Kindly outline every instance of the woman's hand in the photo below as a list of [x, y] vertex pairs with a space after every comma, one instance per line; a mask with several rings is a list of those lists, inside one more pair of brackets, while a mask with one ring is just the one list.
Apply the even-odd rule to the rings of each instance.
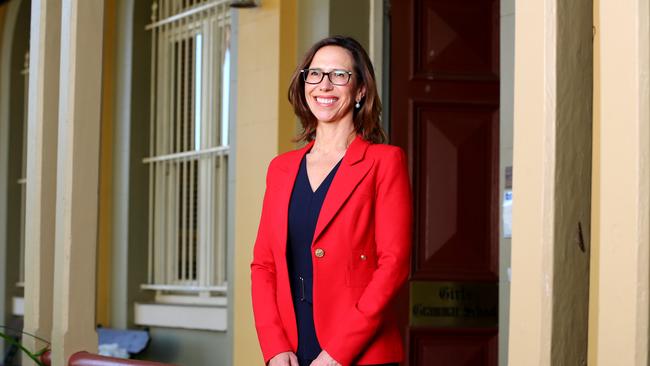
[[269, 360], [268, 366], [299, 366], [299, 364], [296, 355], [292, 352], [281, 352]]
[[342, 365], [335, 360], [324, 350], [319, 354], [319, 356], [309, 365], [312, 366], [340, 366]]

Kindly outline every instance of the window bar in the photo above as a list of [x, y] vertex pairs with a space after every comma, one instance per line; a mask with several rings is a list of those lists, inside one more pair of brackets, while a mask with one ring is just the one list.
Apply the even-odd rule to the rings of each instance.
[[[206, 197], [205, 201], [208, 203], [205, 210], [205, 234], [203, 258], [202, 259], [204, 266], [202, 273], [205, 287], [209, 285], [211, 265], [210, 260], [214, 243], [212, 236], [212, 231], [214, 227], [212, 219], [212, 210], [214, 206], [212, 203], [212, 184], [214, 181], [214, 171], [212, 168], [212, 155], [203, 160], [203, 164], [205, 167], [206, 178], [205, 187]], [[209, 94], [215, 96], [214, 83], [214, 47], [216, 39], [214, 32], [213, 11], [207, 14], [206, 25], [206, 31], [213, 42], [210, 42], [206, 50], [209, 58], [209, 64], [212, 65], [209, 72], [208, 87], [210, 91]], [[217, 99], [213, 97], [208, 104], [208, 118], [206, 118], [203, 137], [207, 146], [212, 147], [212, 126], [214, 123], [214, 109]]]
[[[220, 65], [214, 68], [217, 71], [212, 79], [213, 85], [212, 89], [215, 93], [215, 103], [212, 113], [212, 123], [210, 123], [210, 141], [213, 145], [218, 143], [219, 139], [215, 139], [215, 134], [218, 134], [221, 120], [221, 87], [221, 50], [223, 46], [221, 34], [222, 32], [221, 24], [218, 18], [223, 15], [223, 10], [220, 5], [216, 10], [216, 14], [211, 18], [215, 21], [210, 21], [210, 26], [217, 42], [218, 47], [213, 47], [212, 54], [214, 65]], [[215, 276], [215, 267], [218, 263], [213, 259], [219, 255], [219, 245], [217, 236], [219, 233], [219, 217], [217, 209], [217, 204], [218, 192], [215, 188], [218, 183], [219, 167], [217, 158], [213, 156], [210, 160], [211, 171], [210, 190], [210, 222], [211, 226], [210, 235], [210, 254], [207, 259], [209, 263], [209, 271], [208, 276], [210, 284], [214, 284]]]
[[[166, 154], [166, 126], [168, 123], [167, 109], [169, 104], [169, 76], [170, 70], [168, 54], [169, 50], [168, 40], [169, 34], [169, 27], [165, 26], [160, 29], [159, 34], [159, 44], [161, 51], [158, 55], [160, 60], [157, 79], [160, 81], [160, 102], [158, 105], [159, 114], [157, 119], [158, 123], [157, 134], [157, 150], [155, 155]], [[166, 179], [168, 167], [166, 162], [160, 162], [156, 167], [158, 177], [156, 185], [160, 187], [157, 191], [158, 197], [156, 211], [162, 213], [158, 218], [156, 245], [157, 252], [156, 255], [157, 265], [155, 270], [157, 275], [156, 284], [166, 284], [165, 262], [166, 254], [165, 248], [167, 243], [166, 226], [167, 215], [165, 214], [167, 207], [166, 197], [167, 193], [167, 185]], [[166, 17], [169, 5], [167, 0], [161, 0], [160, 12]]]
[[[176, 125], [176, 152], [183, 152], [182, 139], [182, 133], [184, 121], [184, 100], [186, 96], [184, 87], [187, 70], [187, 63], [185, 57], [185, 48], [188, 46], [186, 37], [186, 33], [182, 23], [179, 23], [180, 31], [177, 36], [178, 51], [176, 56], [178, 61], [176, 106], [177, 108], [176, 114], [177, 118]], [[182, 242], [181, 238], [184, 233], [181, 228], [183, 203], [182, 196], [185, 189], [185, 183], [182, 179], [181, 168], [184, 160], [178, 160], [173, 164], [175, 165], [177, 186], [176, 185], [177, 197], [175, 201], [176, 206], [174, 211], [175, 221], [175, 230], [173, 251], [174, 255], [173, 261], [174, 265], [174, 269], [173, 273], [174, 283], [182, 283], [182, 275], [179, 275], [181, 265], [180, 260], [181, 258]], [[180, 12], [182, 5], [181, 0], [177, 0], [177, 7]]]
[[[215, 75], [213, 79], [215, 95], [215, 107], [213, 111], [213, 122], [211, 125], [210, 138], [214, 144], [218, 144], [218, 137], [220, 122], [221, 101], [220, 96], [221, 62], [222, 36], [222, 30], [219, 18], [222, 14], [221, 5], [217, 9], [214, 19], [211, 23], [217, 46], [213, 48], [213, 58], [215, 61]], [[213, 156], [210, 160], [212, 176], [211, 185], [212, 197], [211, 201], [212, 205], [211, 210], [210, 221], [212, 229], [211, 234], [211, 252], [208, 258], [210, 264], [209, 267], [210, 271], [209, 276], [210, 283], [214, 284], [216, 272], [215, 271], [215, 266], [217, 262], [215, 259], [219, 254], [218, 249], [219, 245], [218, 240], [218, 236], [220, 233], [218, 225], [218, 205], [220, 204], [218, 191], [219, 161]]]
[[[194, 248], [196, 244], [196, 216], [195, 212], [196, 208], [195, 202], [196, 196], [195, 179], [196, 165], [196, 160], [192, 159], [189, 163], [189, 216], [188, 233], [189, 237], [188, 244], [188, 264], [188, 280], [194, 284], [194, 263], [195, 253]], [[195, 42], [192, 49], [195, 65], [194, 71], [192, 76], [193, 80], [192, 86], [193, 90], [193, 96], [192, 117], [189, 122], [190, 124], [190, 135], [188, 136], [192, 150], [196, 148], [196, 138], [195, 129], [197, 124], [196, 119], [201, 117], [197, 110], [197, 104], [201, 102], [197, 100], [197, 84], [201, 82], [197, 74], [201, 71], [198, 68], [197, 57], [200, 57], [200, 52], [196, 51], [198, 42]]]
[[[198, 286], [203, 286], [202, 275], [202, 267], [203, 269], [202, 257], [204, 254], [203, 242], [205, 239], [204, 231], [206, 226], [203, 224], [205, 201], [204, 178], [205, 172], [202, 161], [202, 156], [196, 160], [197, 172], [196, 192], [199, 198], [196, 203], [197, 207], [196, 225], [197, 235], [194, 258], [195, 267], [195, 280]], [[204, 126], [208, 120], [206, 110], [207, 106], [206, 93], [208, 68], [204, 69], [203, 67], [210, 64], [206, 61], [208, 52], [205, 52], [209, 44], [209, 36], [205, 31], [202, 18], [200, 31], [206, 42], [202, 41], [200, 50], [202, 59], [201, 62], [202, 67], [201, 72], [200, 105], [200, 115], [197, 121], [196, 130], [197, 134], [195, 136], [201, 149], [208, 147], [205, 143], [204, 138]]]
[[[215, 19], [218, 18], [222, 10], [222, 6], [218, 5], [213, 11], [210, 17], [210, 29], [213, 39], [211, 52], [212, 52], [211, 72], [214, 74], [211, 78], [211, 89], [213, 92], [215, 102], [211, 105], [211, 121], [207, 135], [210, 142], [210, 146], [219, 146], [215, 138], [215, 134], [218, 129], [221, 102], [219, 98], [220, 60], [218, 56], [221, 47], [220, 38], [220, 29], [218, 23]], [[209, 285], [214, 285], [214, 277], [215, 263], [214, 258], [217, 251], [216, 235], [219, 229], [214, 225], [216, 213], [217, 201], [218, 194], [215, 190], [215, 186], [217, 174], [215, 167], [216, 160], [213, 154], [206, 163], [210, 168], [210, 180], [209, 184], [210, 196], [210, 205], [208, 219], [210, 230], [210, 240], [208, 243], [209, 252], [206, 256], [206, 280]]]
[[157, 22], [153, 22], [145, 27], [146, 30], [155, 29], [153, 28], [162, 27], [177, 22], [181, 19], [190, 15], [205, 14], [211, 9], [222, 4], [227, 4], [230, 0], [218, 0], [216, 1], [204, 2], [198, 6], [193, 7], [173, 15], [167, 14], [163, 17], [160, 18]]
[[[151, 238], [153, 245], [154, 256], [152, 269], [153, 273], [153, 283], [160, 283], [159, 273], [160, 263], [159, 259], [160, 255], [160, 240], [162, 237], [160, 233], [162, 215], [157, 213], [163, 213], [160, 206], [162, 198], [161, 180], [162, 176], [160, 167], [161, 163], [152, 163], [154, 174], [154, 200], [150, 203], [153, 207], [151, 209], [154, 213], [153, 219], [154, 221]], [[160, 128], [161, 106], [165, 103], [156, 103], [155, 108], [154, 126], [155, 134], [152, 138], [151, 144], [154, 146], [154, 155], [160, 151], [160, 137], [161, 133]], [[153, 56], [152, 62], [154, 58], [157, 65], [156, 78], [156, 83], [162, 85], [159, 75], [162, 68], [162, 62], [160, 57]], [[157, 95], [157, 100], [162, 100], [162, 88], [157, 88], [154, 94]], [[159, 31], [156, 40], [159, 49], [161, 45], [161, 35]]]
[[[154, 218], [154, 171], [155, 164], [149, 164], [148, 168], [149, 170], [148, 229], [148, 252], [147, 275], [147, 283], [150, 284], [154, 283], [153, 270], [153, 262], [154, 250], [153, 246], [154, 240], [153, 230]], [[154, 137], [155, 130], [154, 126], [156, 118], [155, 111], [155, 97], [157, 93], [156, 84], [156, 66], [157, 62], [156, 51], [157, 36], [158, 30], [154, 29], [152, 33], [151, 55], [152, 55], [150, 78], [151, 87], [150, 104], [150, 133], [149, 156], [154, 156], [154, 148], [155, 144]], [[151, 7], [151, 21], [155, 23], [158, 9], [158, 3], [154, 0]]]
[[[197, 140], [197, 134], [196, 130], [200, 124], [201, 115], [200, 111], [201, 103], [201, 91], [202, 55], [201, 48], [202, 40], [198, 31], [193, 26], [192, 35], [194, 42], [191, 51], [193, 56], [194, 68], [192, 75], [192, 99], [190, 125], [190, 135], [188, 136], [190, 143], [189, 151], [195, 152], [201, 149], [200, 141]], [[197, 162], [198, 157], [191, 161], [190, 170], [190, 211], [190, 237], [188, 251], [188, 279], [194, 285], [196, 285], [196, 274], [195, 270], [196, 266], [197, 224], [197, 211], [198, 203], [195, 204], [197, 195], [197, 191], [195, 175], [198, 171]], [[198, 17], [195, 21], [201, 19]]]
[[[196, 285], [196, 277], [195, 273], [196, 263], [197, 233], [197, 217], [198, 205], [197, 194], [198, 190], [196, 187], [197, 180], [195, 177], [198, 172], [197, 160], [192, 160], [190, 166], [190, 225], [191, 231], [188, 257], [189, 277], [193, 284]], [[193, 76], [195, 81], [194, 86], [195, 95], [194, 96], [194, 118], [191, 119], [192, 133], [190, 137], [192, 144], [196, 149], [198, 143], [198, 149], [202, 148], [197, 138], [195, 131], [200, 125], [201, 113], [202, 92], [200, 90], [202, 79], [200, 74], [202, 71], [202, 62], [201, 43], [197, 39], [193, 51], [196, 64], [195, 72]]]
[[224, 66], [222, 72], [225, 75], [221, 78], [225, 81], [220, 85], [225, 96], [222, 107], [221, 139], [219, 143], [223, 146], [229, 146], [229, 127], [230, 118], [229, 120], [230, 112], [230, 80], [231, 75], [230, 73], [231, 67], [230, 48], [231, 30], [230, 21], [228, 21], [227, 31], [225, 39]]
[[[174, 54], [175, 50], [174, 37], [174, 29], [167, 26], [166, 45], [167, 52], [164, 54], [169, 63], [167, 81], [167, 89], [166, 107], [167, 117], [163, 126], [163, 130], [165, 133], [165, 142], [164, 140], [165, 152], [169, 153], [173, 152], [172, 145], [173, 138], [172, 133], [174, 125], [174, 115], [175, 79], [174, 77], [176, 69]], [[173, 244], [173, 222], [171, 213], [174, 209], [172, 192], [174, 187], [172, 183], [173, 170], [173, 162], [166, 162], [166, 177], [165, 175], [166, 189], [166, 203], [164, 212], [166, 213], [165, 256], [165, 284], [171, 283], [173, 270], [172, 258]], [[168, 14], [173, 10], [173, 3], [168, 0], [166, 9]]]
[[[223, 62], [222, 66], [221, 89], [222, 93], [221, 102], [222, 111], [221, 116], [221, 125], [219, 129], [220, 141], [227, 145], [228, 141], [228, 124], [230, 120], [230, 112], [229, 108], [230, 98], [229, 94], [230, 86], [230, 17], [226, 17], [224, 26], [223, 43], [224, 45], [222, 58]], [[220, 257], [218, 268], [219, 277], [216, 282], [221, 285], [226, 282], [226, 273], [227, 265], [226, 261], [227, 255], [227, 247], [228, 199], [227, 195], [228, 183], [228, 173], [229, 155], [221, 157], [221, 185], [220, 192], [221, 230], [219, 236], [221, 244], [219, 249]], [[224, 10], [230, 12], [229, 7]]]
[[[215, 193], [216, 198], [215, 219], [217, 220], [215, 232], [215, 254], [212, 258], [213, 262], [213, 274], [210, 281], [215, 285], [220, 283], [221, 259], [224, 255], [221, 240], [224, 229], [221, 225], [222, 218], [222, 209], [225, 202], [222, 198], [221, 186], [222, 174], [224, 163], [223, 157], [216, 156], [214, 163], [217, 168], [216, 172]], [[215, 145], [220, 145], [222, 140], [222, 125], [224, 122], [223, 116], [224, 106], [223, 94], [224, 66], [224, 60], [226, 43], [225, 42], [225, 24], [219, 27], [220, 37], [219, 46], [220, 44], [218, 61], [219, 79], [216, 86], [218, 93], [219, 107], [216, 118], [218, 122], [215, 126], [215, 133], [213, 134], [215, 139]], [[220, 14], [226, 19], [228, 8], [222, 5]]]
[[[193, 38], [193, 32], [188, 28], [186, 39], [187, 44], [184, 50], [185, 56], [186, 71], [184, 79], [184, 101], [183, 136], [183, 151], [190, 151], [191, 147], [188, 140], [190, 114], [189, 109], [192, 92], [190, 83], [193, 75], [196, 71], [192, 64], [190, 52], [193, 48], [194, 43]], [[188, 222], [187, 218], [188, 210], [188, 193], [191, 188], [188, 184], [187, 168], [189, 164], [187, 160], [182, 160], [183, 174], [182, 180], [184, 188], [182, 206], [183, 211], [182, 215], [183, 219], [182, 227], [181, 260], [181, 280], [185, 283], [188, 279], [187, 272], [187, 261], [188, 229]], [[186, 27], [190, 24], [188, 20]], [[184, 6], [187, 7], [187, 5], [184, 1]]]
[[[158, 98], [156, 118], [156, 130], [155, 143], [156, 143], [154, 156], [163, 153], [163, 137], [164, 109], [166, 105], [165, 93], [166, 87], [166, 81], [163, 76], [167, 70], [165, 57], [161, 57], [165, 52], [166, 33], [164, 28], [160, 28], [158, 34], [158, 47], [160, 51], [156, 55], [158, 67], [156, 77], [159, 87], [156, 91]], [[154, 248], [155, 252], [154, 261], [154, 275], [156, 284], [160, 284], [164, 283], [163, 258], [164, 239], [165, 239], [163, 231], [164, 225], [164, 215], [160, 214], [155, 217], [155, 223]], [[155, 192], [156, 198], [154, 212], [164, 213], [164, 164], [156, 163], [154, 169], [156, 173]], [[164, 17], [165, 4], [165, 0], [160, 0], [158, 11], [161, 18]]]
[[[196, 153], [195, 131], [196, 119], [198, 116], [196, 112], [197, 99], [197, 83], [201, 83], [197, 76], [201, 71], [200, 59], [197, 62], [197, 57], [201, 55], [197, 51], [197, 45], [200, 41], [198, 39], [194, 24], [198, 18], [191, 16], [190, 36], [192, 39], [192, 47], [188, 48], [189, 56], [192, 61], [192, 72], [189, 76], [188, 103], [188, 115], [187, 152]], [[195, 232], [195, 207], [194, 203], [195, 191], [195, 181], [194, 177], [195, 167], [195, 159], [187, 162], [188, 176], [188, 214], [186, 256], [185, 262], [186, 266], [186, 277], [189, 284], [195, 285], [193, 272], [194, 250], [193, 251]]]
[[[201, 24], [205, 21], [203, 12], [199, 16], [197, 32], [201, 35], [197, 39], [197, 44], [196, 48], [197, 56], [197, 84], [196, 88], [197, 92], [197, 101], [198, 105], [196, 109], [197, 114], [194, 137], [195, 139], [195, 147], [202, 149], [210, 147], [205, 144], [204, 138], [203, 127], [207, 120], [205, 111], [207, 107], [208, 103], [206, 88], [206, 54], [205, 49], [209, 43], [209, 38], [201, 28]], [[193, 279], [195, 284], [202, 287], [201, 274], [203, 266], [201, 258], [204, 252], [202, 244], [205, 239], [205, 226], [203, 222], [204, 216], [205, 196], [204, 185], [203, 181], [205, 172], [202, 162], [203, 156], [199, 156], [195, 162], [196, 169], [196, 187], [195, 191], [198, 198], [196, 202], [195, 230], [196, 234], [193, 248]]]
[[[202, 117], [200, 112], [201, 102], [199, 98], [202, 94], [200, 89], [202, 80], [201, 81], [202, 65], [201, 40], [198, 36], [194, 23], [201, 18], [199, 13], [192, 23], [193, 25], [192, 31], [194, 42], [191, 50], [193, 57], [194, 66], [192, 89], [192, 117], [190, 120], [190, 135], [188, 136], [190, 143], [189, 151], [195, 154], [202, 148], [197, 138], [197, 134], [196, 129], [200, 126]], [[197, 163], [199, 156], [191, 161], [190, 172], [190, 216], [190, 237], [188, 248], [188, 280], [193, 286], [197, 286], [196, 275], [197, 237], [197, 223], [199, 202], [198, 189], [198, 179], [197, 177], [199, 169]]]
[[[208, 253], [210, 239], [209, 235], [210, 223], [207, 219], [209, 212], [210, 201], [209, 182], [209, 176], [210, 170], [208, 165], [206, 168], [206, 160], [209, 161], [209, 157], [205, 157], [199, 161], [201, 174], [200, 191], [202, 195], [201, 205], [200, 230], [201, 236], [199, 241], [200, 245], [200, 251], [198, 254], [201, 264], [199, 268], [199, 286], [207, 286], [206, 275], [205, 273], [207, 268], [206, 258]], [[202, 120], [201, 133], [202, 146], [210, 147], [208, 138], [209, 126], [212, 122], [211, 110], [212, 106], [212, 102], [207, 100], [207, 96], [211, 94], [212, 88], [211, 80], [212, 78], [213, 63], [211, 51], [214, 41], [209, 26], [209, 16], [203, 23], [203, 32], [210, 41], [204, 43], [205, 62], [203, 64], [208, 66], [204, 71], [205, 76], [204, 91], [202, 94], [204, 117]]]
[[[174, 71], [173, 75], [174, 81], [172, 105], [173, 109], [173, 119], [170, 144], [174, 153], [180, 152], [180, 140], [181, 113], [182, 81], [183, 61], [181, 57], [182, 53], [183, 43], [182, 34], [174, 32], [172, 45], [173, 47]], [[179, 161], [170, 161], [172, 169], [171, 179], [173, 180], [173, 195], [172, 208], [169, 212], [172, 223], [170, 228], [172, 233], [170, 238], [171, 244], [169, 248], [170, 260], [169, 266], [170, 270], [169, 274], [170, 278], [170, 282], [176, 284], [178, 279], [177, 273], [178, 267], [177, 259], [178, 255], [178, 220], [181, 215], [178, 215], [181, 184], [178, 167]], [[178, 6], [177, 1], [171, 2], [175, 11]]]
[[[195, 281], [194, 270], [195, 266], [194, 263], [195, 253], [194, 249], [196, 244], [196, 203], [195, 172], [197, 171], [196, 164], [196, 160], [191, 160], [189, 163], [189, 204], [188, 229], [189, 227], [188, 236], [188, 264], [187, 262], [188, 270], [187, 276], [189, 281]], [[195, 125], [194, 118], [198, 117], [195, 115], [191, 122], [192, 130]], [[189, 136], [191, 143], [194, 138], [193, 134]]]
[[[213, 231], [213, 253], [210, 257], [211, 265], [210, 283], [216, 285], [219, 283], [220, 259], [223, 255], [220, 240], [223, 230], [220, 224], [221, 220], [221, 212], [223, 201], [221, 198], [221, 189], [220, 185], [223, 163], [222, 156], [213, 156], [212, 165], [214, 168], [214, 178], [213, 185], [214, 199], [212, 225], [215, 229]], [[222, 4], [218, 9], [216, 28], [218, 32], [218, 47], [216, 47], [216, 57], [217, 63], [215, 68], [217, 76], [215, 79], [215, 89], [218, 106], [215, 110], [214, 118], [213, 131], [211, 137], [215, 146], [219, 146], [221, 141], [221, 132], [223, 104], [222, 81], [224, 76], [223, 71], [223, 59], [225, 43], [224, 40], [224, 27], [218, 20], [220, 16], [225, 17], [227, 13], [227, 7]]]
[[[163, 89], [164, 93], [164, 100], [163, 113], [161, 127], [161, 150], [158, 154], [171, 153], [168, 142], [170, 125], [172, 120], [171, 115], [170, 106], [172, 99], [172, 91], [171, 87], [173, 78], [173, 63], [170, 54], [172, 48], [170, 44], [170, 29], [165, 29], [165, 43], [164, 41], [165, 52], [161, 55], [165, 60], [165, 68], [163, 77], [165, 82]], [[169, 194], [171, 187], [169, 180], [170, 170], [170, 165], [167, 161], [161, 164], [163, 177], [161, 183], [163, 186], [163, 194], [162, 209], [164, 220], [161, 229], [163, 232], [161, 239], [162, 243], [161, 250], [162, 265], [161, 269], [162, 277], [162, 284], [168, 284], [168, 270], [167, 268], [168, 262], [169, 232], [170, 227], [169, 218], [169, 213], [170, 203]], [[166, 1], [166, 8], [170, 6], [168, 1]]]
[[224, 154], [228, 154], [229, 148], [228, 146], [217, 146], [215, 147], [198, 150], [192, 150], [179, 153], [168, 154], [164, 154], [152, 157], [143, 158], [141, 162], [145, 163], [160, 162], [164, 161], [179, 160], [187, 160], [198, 159], [199, 156], [203, 155]]
[[[165, 121], [165, 116], [164, 109], [167, 105], [166, 94], [167, 83], [163, 75], [167, 72], [167, 62], [166, 58], [162, 56], [166, 51], [166, 36], [165, 27], [159, 29], [157, 39], [159, 51], [156, 56], [158, 67], [156, 77], [159, 87], [156, 92], [158, 96], [156, 119], [156, 144], [154, 156], [163, 153], [163, 125]], [[163, 231], [164, 227], [165, 214], [160, 214], [155, 217], [156, 224], [155, 225], [154, 248], [155, 252], [154, 259], [154, 269], [155, 283], [160, 284], [164, 283], [164, 261], [163, 252], [165, 236]], [[165, 165], [162, 163], [157, 163], [154, 168], [156, 173], [155, 192], [156, 198], [154, 212], [164, 213], [164, 197], [165, 193], [164, 188], [164, 173]], [[166, 4], [166, 0], [160, 0], [158, 11], [160, 18], [164, 17]]]
[[[218, 237], [217, 244], [217, 256], [215, 268], [216, 272], [216, 279], [214, 284], [221, 285], [225, 279], [226, 257], [226, 204], [227, 202], [225, 193], [227, 169], [227, 157], [222, 155], [218, 157], [219, 161], [218, 180], [218, 210], [217, 219], [218, 217], [217, 232]], [[229, 47], [228, 39], [229, 23], [226, 16], [228, 8], [223, 6], [224, 22], [221, 31], [221, 52], [220, 59], [221, 81], [219, 84], [219, 97], [221, 109], [220, 114], [220, 123], [218, 127], [218, 142], [224, 141], [223, 132], [223, 125], [229, 122], [223, 112], [227, 107], [228, 103], [223, 85], [228, 82], [226, 70], [226, 52]]]
[[[208, 10], [207, 15], [206, 27], [211, 41], [207, 51], [210, 67], [208, 77], [208, 90], [214, 102], [209, 104], [208, 114], [204, 137], [208, 146], [214, 147], [213, 140], [213, 132], [215, 121], [215, 108], [218, 108], [218, 99], [216, 99], [215, 80], [217, 76], [215, 72], [216, 59], [215, 58], [215, 51], [218, 44], [218, 37], [216, 37], [216, 32], [214, 20], [218, 13], [219, 8], [218, 6]], [[212, 267], [212, 259], [214, 248], [214, 227], [212, 218], [214, 210], [214, 191], [213, 187], [214, 179], [213, 154], [205, 159], [204, 163], [207, 175], [206, 178], [206, 189], [208, 196], [205, 201], [210, 204], [206, 209], [206, 215], [205, 219], [207, 232], [206, 235], [206, 240], [204, 244], [205, 250], [203, 261], [205, 268], [203, 272], [203, 280], [206, 285], [212, 285], [211, 279]]]

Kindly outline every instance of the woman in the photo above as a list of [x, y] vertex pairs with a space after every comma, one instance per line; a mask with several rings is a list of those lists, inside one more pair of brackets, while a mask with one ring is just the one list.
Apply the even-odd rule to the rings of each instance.
[[373, 68], [366, 53], [356, 40], [338, 36], [321, 40], [309, 50], [294, 74], [289, 90], [289, 99], [302, 123], [303, 131], [297, 138], [308, 143], [304, 148], [280, 155], [270, 163], [260, 225], [251, 266], [253, 304], [256, 327], [265, 362], [270, 366], [396, 365], [404, 357], [392, 300], [409, 273], [411, 229], [411, 199], [405, 156], [400, 148], [383, 144], [385, 135], [379, 123], [381, 107], [376, 88]]

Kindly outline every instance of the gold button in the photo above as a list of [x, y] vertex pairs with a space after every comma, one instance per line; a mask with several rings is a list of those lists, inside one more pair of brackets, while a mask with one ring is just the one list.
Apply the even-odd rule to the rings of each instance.
[[319, 248], [318, 247], [315, 251], [315, 256], [319, 258], [323, 257], [325, 253], [323, 249]]
[[360, 257], [361, 260], [366, 260], [366, 256], [363, 254], [361, 254]]

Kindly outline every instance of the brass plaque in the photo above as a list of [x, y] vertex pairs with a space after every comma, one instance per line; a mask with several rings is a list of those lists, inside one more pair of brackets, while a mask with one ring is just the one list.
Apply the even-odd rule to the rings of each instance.
[[498, 283], [440, 282], [412, 281], [410, 285], [410, 325], [416, 327], [498, 327]]

